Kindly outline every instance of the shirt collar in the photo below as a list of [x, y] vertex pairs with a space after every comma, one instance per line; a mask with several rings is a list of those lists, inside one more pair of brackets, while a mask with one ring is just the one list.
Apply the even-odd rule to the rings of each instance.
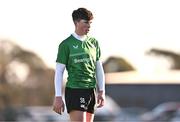
[[86, 35], [80, 36], [74, 32], [74, 33], [71, 34], [77, 39], [81, 41], [84, 41], [86, 37]]

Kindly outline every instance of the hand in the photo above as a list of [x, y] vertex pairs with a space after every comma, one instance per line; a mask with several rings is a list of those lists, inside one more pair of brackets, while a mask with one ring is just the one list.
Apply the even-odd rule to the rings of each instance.
[[53, 109], [56, 113], [61, 114], [64, 112], [64, 103], [61, 96], [56, 97], [54, 98]]
[[103, 106], [104, 106], [105, 98], [105, 93], [104, 95], [103, 91], [99, 91], [98, 93], [97, 100], [97, 105], [98, 103], [97, 107], [99, 108]]

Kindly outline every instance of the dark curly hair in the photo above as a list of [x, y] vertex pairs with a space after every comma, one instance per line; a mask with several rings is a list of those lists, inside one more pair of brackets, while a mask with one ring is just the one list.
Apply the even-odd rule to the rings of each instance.
[[73, 11], [72, 16], [73, 21], [78, 21], [82, 19], [87, 20], [88, 21], [93, 19], [93, 15], [91, 11], [90, 11], [85, 8], [78, 8], [78, 9]]

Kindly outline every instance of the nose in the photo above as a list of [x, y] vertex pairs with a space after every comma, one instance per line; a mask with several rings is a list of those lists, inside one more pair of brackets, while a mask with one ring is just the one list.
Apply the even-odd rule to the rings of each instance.
[[90, 24], [92, 23], [88, 23], [87, 26], [89, 28], [92, 26]]
[[89, 23], [88, 28], [90, 28], [91, 27]]

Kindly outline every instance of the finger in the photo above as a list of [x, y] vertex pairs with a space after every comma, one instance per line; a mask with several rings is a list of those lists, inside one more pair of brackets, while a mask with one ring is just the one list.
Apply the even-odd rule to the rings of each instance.
[[56, 108], [54, 108], [54, 110], [57, 114], [58, 113], [58, 109]]
[[61, 114], [61, 108], [56, 108], [56, 111], [55, 112], [59, 114]]
[[99, 104], [98, 104], [97, 108], [99, 108], [103, 106], [101, 103]]
[[61, 107], [54, 107], [54, 109], [53, 109], [56, 113], [61, 114]]
[[59, 109], [58, 112], [60, 115], [62, 114], [61, 109]]
[[97, 104], [100, 104], [101, 100], [101, 97], [98, 96], [97, 99]]
[[53, 111], [55, 111], [56, 113], [57, 110], [55, 106], [53, 106]]
[[97, 102], [98, 105], [100, 103], [100, 99], [98, 97]]
[[98, 97], [97, 104], [98, 109], [101, 104], [101, 101]]
[[61, 110], [61, 114], [64, 112], [65, 108], [64, 104], [62, 104], [60, 110]]
[[103, 99], [99, 99], [99, 102], [97, 107], [99, 108], [100, 107], [104, 106], [104, 100]]

